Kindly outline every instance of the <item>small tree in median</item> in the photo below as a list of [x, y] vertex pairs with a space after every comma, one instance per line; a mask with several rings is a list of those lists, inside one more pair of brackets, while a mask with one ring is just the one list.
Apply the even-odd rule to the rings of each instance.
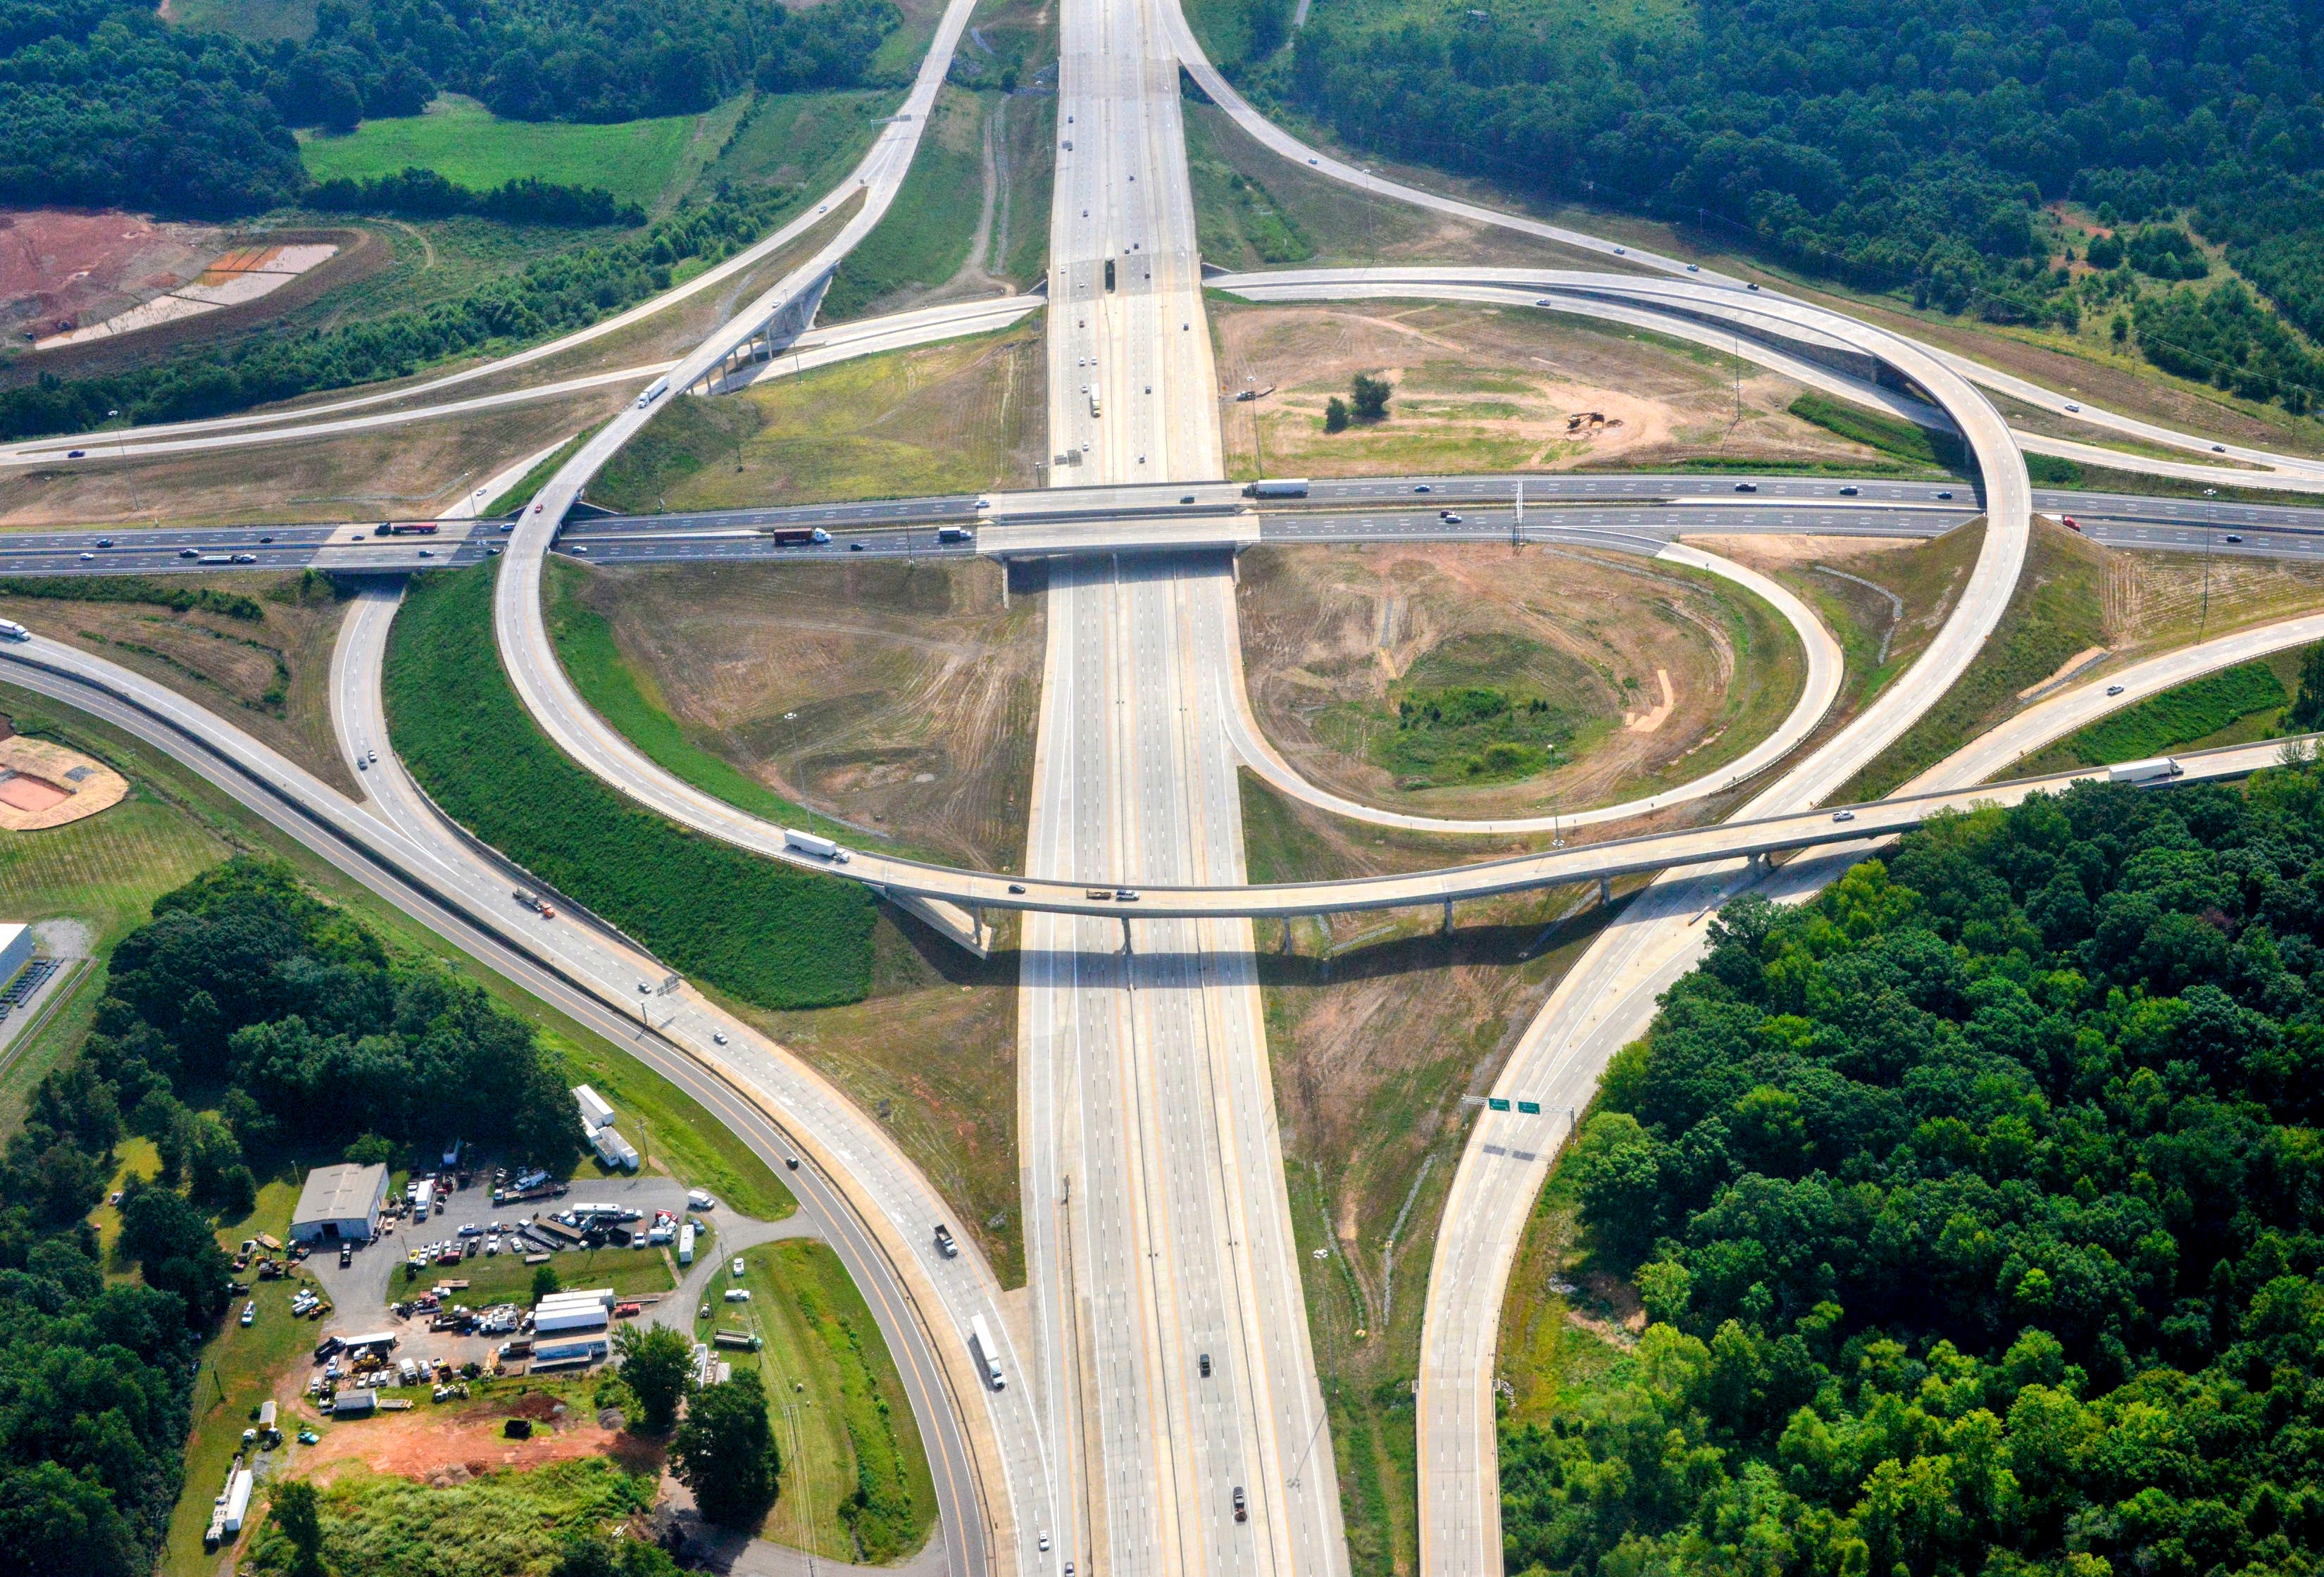
[[292, 1559], [289, 1568], [291, 1577], [323, 1577], [326, 1568], [321, 1555], [322, 1532], [319, 1520], [318, 1494], [312, 1484], [304, 1480], [290, 1480], [274, 1489], [272, 1498], [272, 1522], [291, 1546]]
[[1352, 378], [1351, 392], [1353, 417], [1357, 421], [1371, 423], [1386, 420], [1392, 387], [1385, 378], [1359, 374]]
[[639, 1402], [641, 1432], [657, 1435], [668, 1433], [674, 1426], [692, 1370], [691, 1342], [678, 1331], [665, 1327], [640, 1328], [634, 1324], [623, 1327], [615, 1339], [615, 1349], [621, 1360], [621, 1379]]
[[2306, 732], [2324, 727], [2324, 642], [2309, 649], [2302, 656], [2295, 697], [2285, 716], [2285, 724], [2293, 730]]
[[726, 1526], [749, 1526], [776, 1499], [779, 1461], [758, 1373], [744, 1370], [729, 1381], [696, 1390], [671, 1443], [669, 1455], [678, 1477], [689, 1487], [706, 1520]]

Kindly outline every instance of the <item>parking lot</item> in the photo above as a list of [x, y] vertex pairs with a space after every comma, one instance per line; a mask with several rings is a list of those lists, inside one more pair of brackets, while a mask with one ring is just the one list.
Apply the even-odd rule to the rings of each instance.
[[[409, 1218], [383, 1221], [383, 1235], [353, 1249], [346, 1269], [329, 1245], [320, 1245], [305, 1267], [333, 1304], [333, 1314], [317, 1327], [316, 1336], [366, 1333], [392, 1328], [402, 1337], [397, 1357], [479, 1359], [502, 1339], [429, 1332], [426, 1319], [395, 1320], [389, 1305], [443, 1279], [460, 1279], [487, 1262], [482, 1250], [457, 1266], [429, 1267], [408, 1283], [401, 1272], [413, 1247], [456, 1237], [462, 1226], [514, 1228], [535, 1215], [569, 1209], [580, 1203], [604, 1203], [639, 1212], [649, 1222], [656, 1210], [687, 1211], [687, 1188], [671, 1178], [576, 1179], [563, 1197], [493, 1206], [489, 1170], [478, 1173], [470, 1186], [438, 1196], [439, 1212], [423, 1222]], [[568, 1286], [590, 1284], [562, 1267], [577, 1258], [561, 1251], [549, 1259]], [[521, 1258], [537, 1248], [503, 1239], [503, 1253], [491, 1262]], [[659, 1259], [660, 1250], [642, 1246], [617, 1252]], [[529, 1305], [529, 1295], [513, 1300]]]

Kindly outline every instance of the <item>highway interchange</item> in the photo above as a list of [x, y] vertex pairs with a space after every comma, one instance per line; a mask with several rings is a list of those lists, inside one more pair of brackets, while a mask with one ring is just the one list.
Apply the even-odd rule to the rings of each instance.
[[[948, 872], [861, 851], [842, 872], [962, 920], [986, 908], [1023, 908], [1019, 1121], [1031, 1297], [1016, 1323], [973, 1248], [946, 1261], [927, 1240], [944, 1202], [872, 1121], [798, 1060], [682, 989], [640, 1034], [626, 1015], [659, 964], [586, 922], [544, 927], [508, 902], [512, 871], [436, 816], [388, 750], [378, 676], [395, 591], [371, 588], [349, 614], [333, 670], [333, 714], [369, 798], [358, 805], [164, 687], [47, 640], [0, 647], [10, 677], [151, 738], [476, 956], [661, 1066], [765, 1153], [802, 1155], [801, 1196], [862, 1286], [899, 1359], [936, 1468], [947, 1565], [954, 1572], [1340, 1572], [1347, 1567], [1337, 1487], [1297, 1277], [1252, 959], [1250, 916], [1426, 903], [1683, 863], [1625, 908], [1564, 980], [1511, 1058], [1494, 1093], [1542, 1101], [1543, 1115], [1480, 1117], [1455, 1178], [1430, 1279], [1420, 1392], [1423, 1570], [1465, 1575], [1499, 1569], [1491, 1349], [1510, 1257], [1569, 1111], [1697, 950], [1711, 906], [1753, 882], [1803, 895], [1866, 846], [2096, 716], [2220, 666], [2324, 635], [2324, 619], [2290, 621], [2156, 658], [2036, 706], [1907, 787], [1919, 794], [1833, 817], [1830, 797], [1960, 677], [2015, 586], [2032, 510], [2070, 514], [2094, 541], [2306, 558], [2324, 544], [2324, 511], [2031, 490], [2012, 433], [1967, 377], [2052, 410], [2061, 398], [1818, 309], [1629, 252], [1616, 272], [1340, 271], [1251, 287], [1253, 300], [1390, 293], [1499, 300], [1551, 289], [1563, 309], [1642, 316], [1670, 330], [1748, 318], [1772, 337], [1755, 360], [1832, 346], [1900, 371], [1969, 441], [1984, 486], [1868, 480], [1683, 476], [1525, 477], [1481, 477], [1318, 482], [1305, 503], [1259, 512], [1259, 540], [1288, 543], [1445, 536], [1666, 552], [1674, 537], [1758, 531], [1932, 535], [1983, 512], [1988, 526], [1969, 586], [1930, 650], [1831, 740], [1768, 780], [1731, 822], [1372, 883], [1246, 887], [1235, 768], [1250, 754], [1228, 554], [1129, 552], [1158, 516], [1231, 517], [1241, 503], [1219, 493], [1218, 404], [1179, 120], [1178, 66], [1277, 151], [1337, 179], [1611, 256], [1612, 244], [1376, 181], [1267, 125], [1203, 61], [1174, 0], [1065, 0], [1048, 311], [1050, 429], [1054, 480], [1126, 489], [1055, 509], [1089, 542], [1051, 564], [1047, 664], [1026, 872]], [[639, 521], [572, 513], [591, 475], [675, 396], [638, 400], [579, 451], [508, 531], [483, 530], [443, 557], [447, 567], [505, 548], [494, 633], [521, 698], [569, 754], [643, 803], [716, 836], [798, 863], [776, 829], [677, 782], [590, 713], [558, 669], [540, 618], [540, 566], [551, 550], [642, 564], [878, 554], [975, 553], [985, 524], [1024, 504], [954, 498]], [[821, 251], [675, 365], [674, 389], [719, 382], [806, 328], [824, 279], [891, 202], [971, 5], [954, 0], [899, 120], [832, 200], [861, 191], [855, 215]], [[207, 569], [200, 554], [248, 552], [262, 569], [315, 563], [327, 526], [138, 531], [10, 533], [0, 574]], [[152, 447], [227, 447], [398, 404], [545, 355], [548, 346], [492, 367], [394, 392], [139, 435]], [[2324, 466], [2221, 446], [2267, 475], [2156, 461], [2165, 473], [2312, 488]], [[965, 1335], [972, 1314], [992, 1314], [1010, 1386], [984, 1385]], [[2208, 440], [2089, 411], [2092, 425], [2191, 451]], [[949, 318], [855, 335], [864, 346], [956, 329]], [[2246, 771], [2273, 759], [2273, 745], [2190, 765], [2190, 773]], [[831, 544], [779, 549], [761, 530], [822, 525]], [[0, 463], [51, 463], [63, 438], [7, 447]], [[814, 221], [806, 217], [718, 272], [765, 258]], [[1769, 876], [1749, 854], [1821, 844]], [[939, 546], [934, 528], [957, 522], [972, 540]]]

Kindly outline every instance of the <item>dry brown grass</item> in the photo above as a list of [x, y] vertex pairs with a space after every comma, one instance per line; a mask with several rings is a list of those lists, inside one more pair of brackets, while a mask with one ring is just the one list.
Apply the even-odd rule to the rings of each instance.
[[138, 604], [69, 602], [0, 595], [0, 616], [17, 621], [41, 634], [111, 659], [186, 695], [346, 792], [359, 792], [337, 748], [329, 714], [329, 660], [346, 606], [319, 578], [303, 584], [297, 575], [233, 574], [198, 577], [172, 577], [171, 583], [204, 586], [254, 596], [265, 613], [263, 622], [254, 622], [199, 610], [177, 611]]
[[885, 910], [876, 934], [873, 994], [861, 1003], [809, 1012], [777, 1013], [731, 1003], [830, 1077], [862, 1108], [882, 1122], [948, 1203], [957, 1220], [976, 1236], [1005, 1286], [1019, 1286], [1025, 1277], [1019, 1198], [1016, 1056], [1018, 957], [1010, 927], [991, 960], [977, 960], [910, 919]]
[[1001, 569], [979, 559], [905, 563], [850, 559], [839, 563], [604, 570], [589, 578], [582, 598], [611, 623], [618, 647], [649, 694], [704, 744], [790, 799], [936, 857], [1011, 870], [1021, 858], [1043, 650], [1041, 598], [1019, 596], [1004, 609]]
[[[1256, 306], [1220, 300], [1213, 308], [1229, 472], [1242, 475], [1369, 475], [1443, 469], [1562, 471], [1587, 467], [1642, 468], [1712, 456], [1731, 459], [1880, 465], [1881, 456], [1787, 413], [1801, 386], [1744, 364], [1739, 419], [1734, 363], [1710, 351], [1609, 325], [1526, 309], [1379, 302], [1309, 306]], [[1355, 373], [1383, 374], [1397, 388], [1387, 422], [1330, 435], [1323, 430], [1326, 400], [1345, 395]], [[1591, 411], [1611, 420], [1571, 430], [1570, 418]], [[1231, 401], [1237, 391], [1275, 388], [1251, 402]]]
[[[1019, 595], [1004, 609], [1001, 569], [980, 559], [912, 564], [876, 561], [676, 568], [602, 568], [568, 580], [568, 593], [608, 622], [620, 654], [648, 701], [672, 715], [692, 740], [788, 798], [930, 856], [1001, 869], [1021, 860], [1043, 648], [1043, 599]], [[862, 1003], [807, 1012], [770, 1012], [739, 1001], [727, 1004], [795, 1048], [884, 1123], [978, 1236], [1008, 1284], [1022, 1282], [1022, 1249], [1017, 1221], [1015, 1045], [1017, 961], [1008, 927], [992, 960], [979, 962], [909, 919], [883, 909], [876, 932], [873, 991]]]
[[616, 384], [587, 393], [353, 433], [123, 461], [109, 460], [101, 447], [71, 466], [10, 473], [0, 494], [0, 529], [108, 524], [174, 526], [420, 517], [444, 512], [511, 464], [612, 414], [632, 392]]
[[[1637, 559], [1471, 544], [1368, 544], [1330, 548], [1260, 549], [1246, 556], [1239, 596], [1248, 680], [1261, 727], [1303, 776], [1345, 797], [1396, 808], [1471, 817], [1609, 803], [1640, 784], [1699, 774], [1720, 755], [1748, 748], [1762, 706], [1737, 707], [1754, 690], [1773, 687], [1782, 706], [1797, 695], [1796, 641], [1764, 609], [1703, 578]], [[1503, 677], [1478, 676], [1476, 683], [1513, 683], [1582, 719], [1563, 766], [1518, 782], [1407, 790], [1366, 752], [1395, 722], [1395, 699], [1416, 661], [1496, 636], [1525, 641], [1535, 656]], [[1738, 620], [1744, 622], [1750, 659], [1738, 660]], [[1667, 681], [1670, 709], [1655, 724]]]
[[1038, 320], [992, 334], [878, 355], [769, 381], [654, 425], [617, 456], [591, 487], [592, 500], [625, 511], [716, 509], [784, 503], [912, 496], [1034, 485], [1034, 464], [1046, 454], [1046, 381], [1040, 325]]
[[2208, 563], [2198, 554], [2115, 551], [2107, 555], [2103, 592], [2105, 640], [2117, 664], [2191, 642], [2200, 633], [2209, 636], [2324, 609], [2324, 566], [2218, 556]]

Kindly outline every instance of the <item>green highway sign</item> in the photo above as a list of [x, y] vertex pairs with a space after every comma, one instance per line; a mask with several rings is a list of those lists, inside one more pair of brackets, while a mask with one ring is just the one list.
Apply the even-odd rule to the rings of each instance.
[[1488, 1102], [1489, 1110], [1497, 1111], [1508, 1111], [1511, 1108], [1511, 1101], [1501, 1098], [1490, 1098]]
[[1517, 1103], [1517, 1111], [1521, 1114], [1540, 1115], [1542, 1108], [1539, 1102], [1520, 1100]]

